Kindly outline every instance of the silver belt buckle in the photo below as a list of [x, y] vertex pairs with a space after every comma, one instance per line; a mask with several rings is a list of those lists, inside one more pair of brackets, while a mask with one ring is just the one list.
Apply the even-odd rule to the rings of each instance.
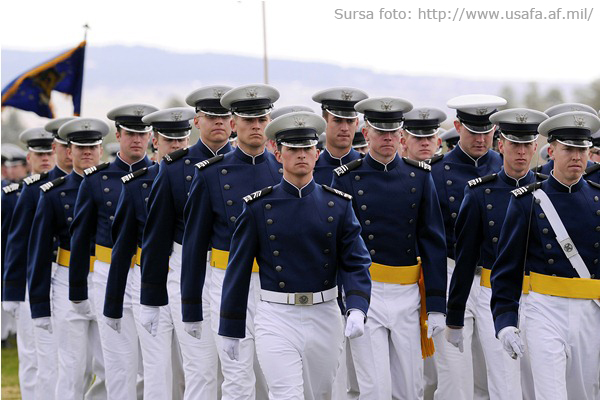
[[559, 242], [560, 245], [566, 257], [570, 259], [572, 257], [577, 255], [578, 253], [577, 249], [576, 249], [574, 244], [571, 239], [568, 236], [567, 238]]
[[307, 293], [295, 293], [294, 296], [294, 305], [299, 305], [304, 306], [313, 305], [313, 293], [309, 292]]

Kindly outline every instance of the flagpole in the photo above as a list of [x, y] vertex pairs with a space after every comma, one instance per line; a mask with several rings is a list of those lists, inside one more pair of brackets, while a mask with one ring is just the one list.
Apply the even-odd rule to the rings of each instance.
[[84, 30], [84, 41], [87, 41], [87, 35], [88, 31], [90, 28], [89, 24], [87, 23], [86, 22], [83, 26]]

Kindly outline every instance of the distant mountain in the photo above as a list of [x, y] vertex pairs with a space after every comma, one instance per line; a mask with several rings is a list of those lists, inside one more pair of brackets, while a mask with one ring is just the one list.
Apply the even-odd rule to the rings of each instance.
[[[189, 92], [203, 85], [221, 83], [233, 86], [250, 83], [262, 82], [262, 59], [249, 57], [211, 53], [185, 54], [147, 47], [106, 46], [102, 47], [87, 47], [82, 113], [89, 116], [104, 116], [107, 110], [119, 104], [132, 101], [143, 101], [162, 107], [174, 99], [183, 100]], [[432, 106], [441, 108], [451, 113], [444, 105], [448, 99], [461, 94], [474, 93], [499, 94], [506, 81], [479, 81], [447, 77], [395, 75], [378, 73], [367, 69], [347, 68], [324, 63], [282, 60], [269, 60], [269, 82], [281, 91], [279, 105], [304, 104], [319, 109], [311, 99], [313, 93], [324, 88], [338, 86], [351, 86], [363, 89], [371, 96], [395, 96], [408, 99], [416, 106]], [[1, 81], [3, 87], [22, 72], [55, 56], [59, 52], [29, 52], [1, 49]], [[568, 101], [579, 84], [555, 82], [551, 86], [561, 89]], [[516, 96], [520, 99], [528, 88], [527, 82], [510, 82]], [[538, 88], [545, 92], [551, 85], [541, 83]], [[437, 63], [444, 61], [431, 60]]]

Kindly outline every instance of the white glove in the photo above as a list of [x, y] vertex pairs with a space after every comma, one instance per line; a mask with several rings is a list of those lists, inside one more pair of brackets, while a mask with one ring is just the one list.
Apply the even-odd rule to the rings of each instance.
[[202, 331], [201, 321], [197, 321], [195, 322], [184, 322], [184, 329], [188, 334], [197, 339], [201, 339], [201, 335]]
[[459, 349], [460, 353], [463, 353], [464, 349], [463, 342], [463, 328], [453, 328], [447, 327], [445, 330], [445, 337], [448, 342]]
[[519, 335], [520, 330], [513, 326], [508, 326], [500, 330], [498, 334], [498, 338], [502, 343], [504, 348], [511, 357], [511, 358], [516, 359], [523, 356], [524, 348], [521, 339]]
[[118, 333], [120, 334], [121, 332], [121, 320], [122, 319], [118, 318], [117, 319], [108, 317], [104, 316], [106, 324]]
[[72, 302], [72, 305], [75, 312], [80, 315], [90, 317], [88, 316], [93, 316], [91, 309], [90, 303], [88, 299], [78, 302]]
[[231, 360], [239, 360], [239, 348], [240, 338], [232, 338], [223, 336], [222, 339], [223, 351], [228, 355]]
[[43, 329], [48, 331], [48, 333], [52, 334], [53, 332], [51, 321], [51, 317], [39, 317], [41, 318], [37, 318], [33, 319], [33, 324], [35, 327]]
[[437, 312], [428, 313], [428, 319], [427, 323], [428, 325], [427, 338], [431, 338], [436, 336], [441, 333], [442, 333], [446, 326], [445, 319], [445, 315], [441, 313]]
[[158, 328], [160, 309], [158, 306], [151, 306], [141, 305], [140, 316], [140, 323], [152, 336], [156, 336]]
[[363, 312], [357, 309], [353, 309], [349, 311], [349, 314], [346, 321], [345, 337], [352, 339], [362, 336], [364, 334], [365, 316]]
[[15, 318], [19, 317], [18, 316], [18, 311], [21, 302], [15, 301], [3, 301], [2, 304], [3, 309], [10, 314]]

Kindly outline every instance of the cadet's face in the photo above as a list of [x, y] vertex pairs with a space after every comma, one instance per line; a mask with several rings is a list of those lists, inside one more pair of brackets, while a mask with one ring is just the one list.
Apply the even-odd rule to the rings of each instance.
[[8, 167], [7, 171], [8, 179], [15, 182], [19, 181], [26, 177], [28, 173], [28, 169], [27, 165], [16, 165], [14, 166]]
[[277, 161], [283, 165], [284, 173], [298, 177], [305, 176], [312, 173], [320, 153], [316, 146], [305, 148], [294, 148], [285, 146], [281, 146], [281, 151], [276, 150], [275, 154]]
[[131, 132], [123, 129], [119, 129], [116, 134], [117, 141], [120, 143], [120, 147], [119, 154], [121, 158], [127, 162], [128, 161], [139, 160], [146, 155], [146, 150], [148, 147], [148, 142], [150, 138], [150, 133], [141, 133]]
[[187, 146], [189, 142], [189, 137], [182, 139], [170, 139], [163, 136], [159, 134], [153, 135], [152, 141], [154, 146], [157, 150], [157, 159], [160, 160], [166, 155], [174, 151], [178, 150]]
[[355, 132], [359, 123], [358, 118], [354, 118], [350, 119], [346, 118], [339, 118], [327, 113], [326, 142], [326, 147], [330, 148], [344, 149], [348, 149], [351, 147]]
[[198, 128], [203, 142], [207, 144], [212, 144], [223, 143], [228, 140], [228, 139], [231, 134], [231, 124], [232, 116], [227, 116], [223, 117], [210, 115], [199, 112], [194, 119], [195, 126]]
[[101, 145], [89, 146], [81, 146], [72, 144], [68, 149], [68, 153], [70, 157], [73, 161], [73, 167], [76, 169], [81, 171], [85, 169], [99, 164], [102, 154], [103, 150]]
[[584, 148], [571, 146], [567, 146], [561, 143], [553, 142], [550, 147], [554, 147], [553, 151], [554, 163], [554, 173], [557, 179], [564, 183], [570, 184], [572, 182], [577, 181], [584, 171], [587, 163], [589, 148]]
[[596, 162], [600, 162], [600, 149], [596, 148], [591, 148], [590, 151], [589, 157], [590, 161]]
[[52, 144], [56, 157], [57, 164], [62, 168], [68, 169], [72, 169], [72, 160], [67, 153], [68, 146], [63, 144], [57, 143], [56, 141]]
[[464, 151], [473, 158], [478, 158], [484, 155], [492, 146], [494, 130], [484, 134], [473, 134], [462, 124], [458, 121], [454, 121], [454, 125], [460, 136], [460, 145], [463, 151]]
[[40, 153], [36, 152], [28, 152], [27, 159], [30, 164], [33, 173], [39, 173], [43, 172], [48, 171], [53, 168], [55, 163], [54, 155], [53, 151]]
[[238, 145], [243, 146], [247, 146], [252, 148], [256, 148], [264, 145], [267, 139], [265, 135], [264, 131], [270, 120], [270, 118], [267, 114], [266, 116], [251, 118], [247, 118], [236, 116], [232, 119], [232, 123], [231, 125], [232, 129], [236, 131], [238, 135], [237, 137]]
[[423, 137], [415, 136], [404, 131], [402, 135], [401, 141], [406, 150], [406, 156], [410, 159], [418, 161], [422, 161], [433, 157], [440, 144], [437, 134], [427, 137]]
[[391, 160], [395, 155], [399, 149], [401, 136], [400, 129], [393, 131], [381, 131], [371, 127], [364, 127], [363, 133], [369, 144], [369, 151], [374, 157], [380, 161], [384, 161]]
[[500, 139], [498, 143], [500, 153], [504, 154], [504, 162], [505, 170], [512, 176], [516, 178], [524, 175], [529, 168], [532, 159], [537, 149], [537, 142], [523, 143], [516, 143], [506, 139]]

